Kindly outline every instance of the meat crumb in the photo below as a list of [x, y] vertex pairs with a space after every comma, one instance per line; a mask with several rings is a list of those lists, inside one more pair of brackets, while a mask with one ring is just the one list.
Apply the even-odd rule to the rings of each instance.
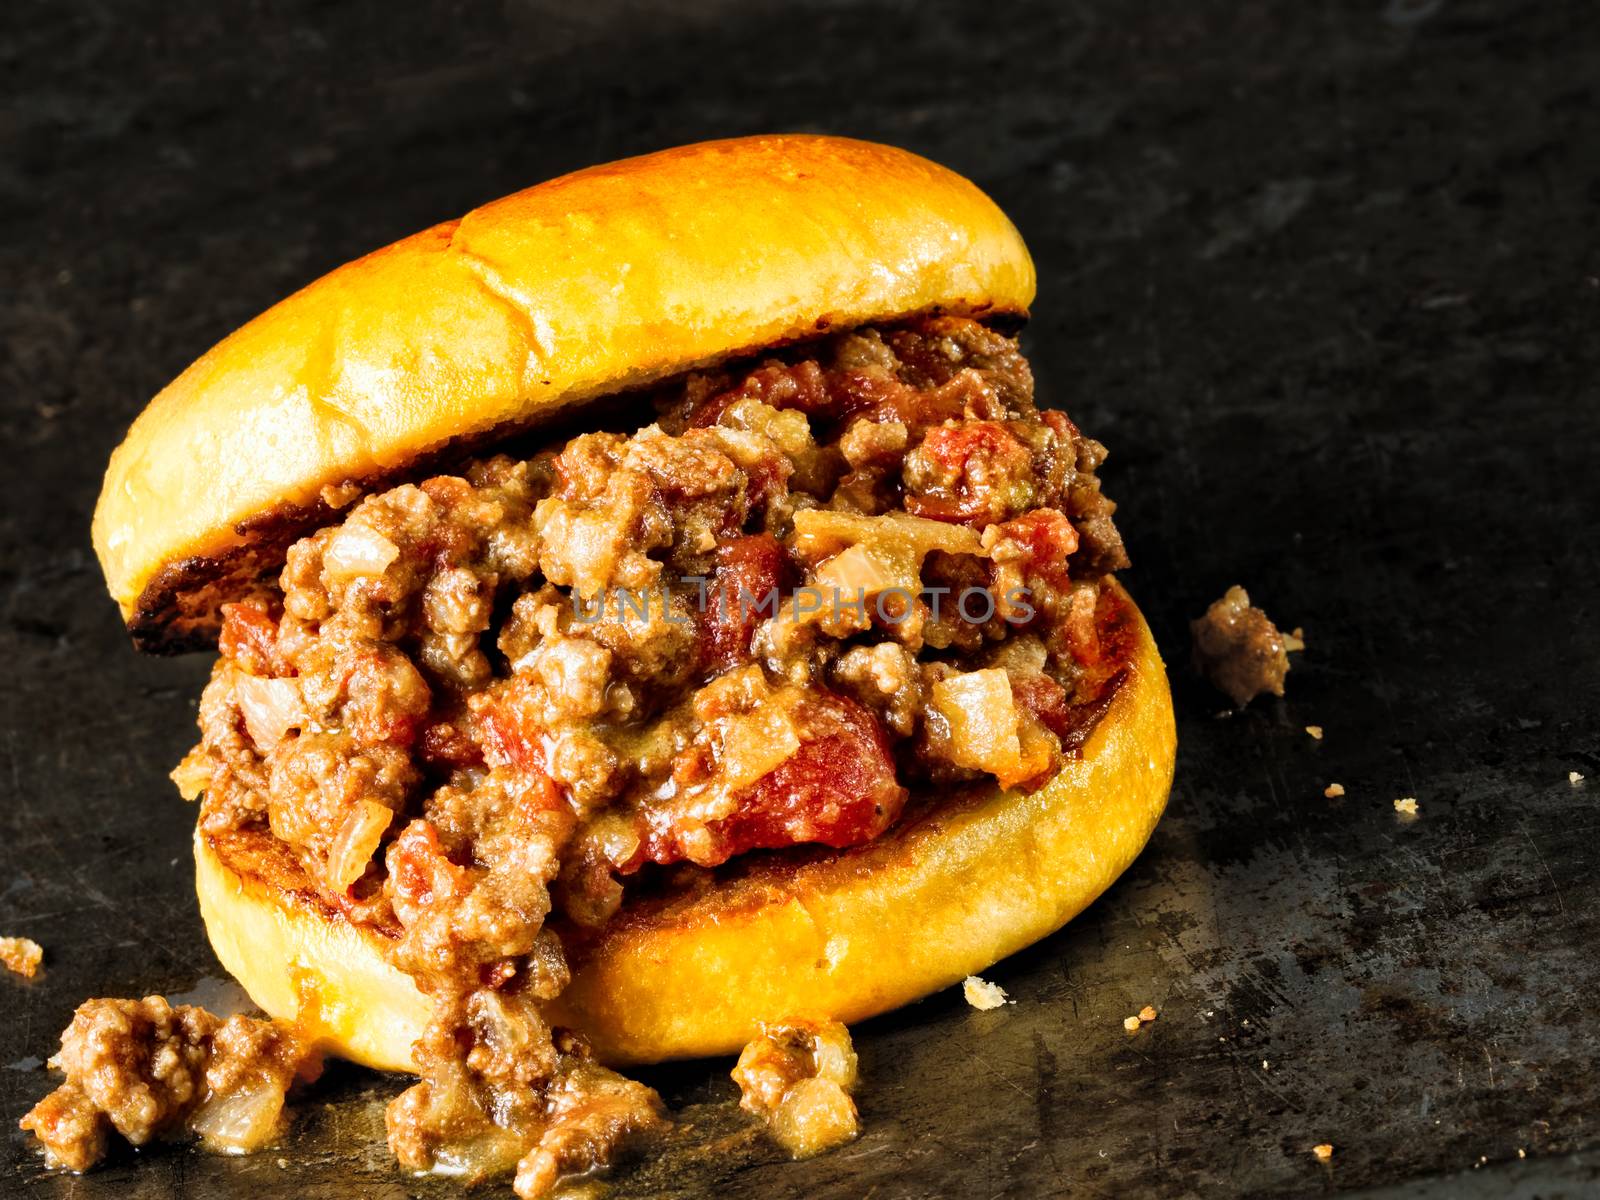
[[1394, 799], [1393, 804], [1396, 811], [1404, 815], [1413, 817], [1418, 814], [1418, 801], [1412, 797]]
[[731, 1074], [741, 1091], [740, 1107], [765, 1118], [772, 1136], [796, 1159], [808, 1158], [856, 1137], [859, 1132], [858, 1114], [850, 1094], [857, 1080], [858, 1064], [848, 1030], [840, 1022], [793, 1022], [763, 1025], [761, 1034], [746, 1046]]
[[1569, 771], [1568, 779], [1569, 785], [1576, 786], [1584, 780], [1585, 776], [1577, 771]]
[[1147, 1005], [1139, 1012], [1138, 1017], [1141, 1023], [1148, 1023], [1157, 1019], [1158, 1013], [1154, 1006]]
[[0, 937], [0, 965], [14, 973], [30, 979], [36, 976], [43, 957], [43, 948], [36, 942], [26, 937]]
[[1344, 786], [1336, 781], [1328, 785], [1324, 790], [1324, 796], [1330, 799], [1342, 797], [1346, 794]]
[[1319, 725], [1307, 725], [1304, 730], [1309, 736], [1315, 740], [1322, 740], [1324, 733], [1323, 727]]
[[1284, 680], [1289, 668], [1285, 638], [1263, 611], [1251, 605], [1246, 590], [1235, 584], [1200, 617], [1191, 623], [1195, 666], [1213, 685], [1230, 697], [1238, 708], [1242, 708], [1255, 696], [1266, 691], [1281, 697], [1284, 693]]
[[1331, 1160], [1334, 1152], [1334, 1148], [1331, 1144], [1323, 1143], [1317, 1145], [1312, 1148], [1313, 1155], [1319, 1160], [1325, 1162]]
[[963, 982], [963, 992], [966, 1002], [972, 1007], [981, 1011], [988, 1011], [1012, 1002], [1003, 988], [996, 984], [984, 980], [976, 976], [968, 976]]
[[84, 1172], [103, 1157], [113, 1130], [135, 1146], [182, 1135], [197, 1135], [209, 1150], [232, 1154], [250, 1153], [276, 1136], [287, 1090], [297, 1076], [315, 1073], [316, 1062], [286, 1025], [239, 1015], [224, 1020], [199, 1007], [170, 1005], [159, 995], [139, 1000], [93, 999], [79, 1006], [50, 1065], [67, 1076], [65, 1082], [23, 1117], [19, 1127], [36, 1134], [49, 1166]]

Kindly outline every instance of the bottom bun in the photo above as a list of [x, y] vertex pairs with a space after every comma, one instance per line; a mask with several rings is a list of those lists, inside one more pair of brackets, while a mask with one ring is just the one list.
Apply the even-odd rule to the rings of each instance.
[[[807, 1018], [854, 1022], [897, 1007], [981, 970], [1059, 928], [1101, 894], [1141, 851], [1166, 805], [1176, 748], [1171, 699], [1161, 660], [1141, 615], [1121, 591], [1127, 674], [1078, 759], [1032, 795], [979, 787], [925, 803], [900, 825], [870, 844], [842, 852], [813, 848], [749, 856], [678, 891], [633, 900], [599, 933], [565, 931], [573, 982], [547, 1010], [552, 1021], [584, 1032], [604, 1062], [620, 1065], [739, 1051], [763, 1022]], [[265, 1012], [296, 1023], [327, 1051], [382, 1070], [412, 1071], [411, 1047], [429, 1016], [429, 1002], [385, 956], [389, 934], [353, 924], [319, 898], [288, 850], [264, 833], [196, 833], [195, 848], [200, 906], [216, 955]]]

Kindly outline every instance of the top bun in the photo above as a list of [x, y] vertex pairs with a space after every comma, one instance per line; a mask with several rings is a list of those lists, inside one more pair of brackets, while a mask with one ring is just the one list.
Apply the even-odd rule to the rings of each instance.
[[93, 539], [108, 585], [143, 648], [183, 648], [210, 640], [219, 604], [247, 590], [281, 561], [285, 546], [356, 495], [450, 448], [475, 445], [539, 424], [571, 405], [826, 332], [929, 312], [1024, 317], [1036, 289], [1034, 268], [1017, 230], [989, 198], [961, 176], [902, 150], [838, 137], [783, 135], [707, 142], [579, 171], [499, 200], [342, 266], [271, 308], [206, 353], [150, 402], [112, 457], [94, 517]]

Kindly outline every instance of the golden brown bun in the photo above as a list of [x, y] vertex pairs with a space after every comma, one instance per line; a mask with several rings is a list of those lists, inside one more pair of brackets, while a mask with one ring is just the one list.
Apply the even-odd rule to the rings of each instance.
[[[1127, 602], [1128, 676], [1077, 760], [1032, 796], [986, 788], [946, 802], [856, 851], [748, 859], [742, 876], [692, 894], [626, 907], [593, 944], [569, 946], [575, 978], [551, 1010], [553, 1020], [585, 1031], [603, 1058], [614, 1065], [738, 1051], [762, 1021], [832, 1017], [849, 1023], [889, 1010], [973, 974], [1055, 930], [1099, 896], [1139, 853], [1164, 809], [1173, 772], [1176, 733], [1163, 663], [1132, 600]], [[196, 834], [197, 880], [202, 912], [217, 956], [268, 1014], [299, 1021], [333, 1052], [374, 1067], [410, 1071], [410, 1048], [430, 1010], [410, 978], [385, 962], [383, 935], [353, 927], [321, 903], [268, 837], [212, 839]]]
[[473, 444], [542, 422], [569, 405], [664, 379], [752, 351], [838, 329], [929, 311], [1025, 314], [1036, 290], [1033, 265], [1017, 231], [994, 203], [966, 179], [905, 151], [864, 142], [817, 136], [768, 136], [699, 144], [580, 171], [499, 200], [341, 267], [268, 310], [204, 355], [150, 402], [111, 459], [94, 519], [93, 540], [111, 592], [142, 645], [193, 643], [213, 631], [216, 605], [280, 562], [288, 540], [329, 517], [321, 490], [351, 482], [370, 487], [449, 445]]

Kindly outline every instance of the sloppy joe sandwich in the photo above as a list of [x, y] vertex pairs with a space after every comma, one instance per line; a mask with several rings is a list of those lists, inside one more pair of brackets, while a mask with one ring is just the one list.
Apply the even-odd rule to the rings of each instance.
[[[87, 1167], [113, 1128], [136, 1142], [190, 1130], [235, 1151], [269, 1140], [285, 1091], [321, 1052], [419, 1078], [388, 1107], [388, 1142], [405, 1168], [514, 1176], [519, 1196], [541, 1196], [667, 1120], [655, 1093], [615, 1069], [675, 1057], [739, 1053], [748, 1109], [771, 1114], [797, 1153], [853, 1130], [855, 1061], [841, 1027], [972, 976], [1062, 925], [1108, 887], [1145, 844], [1169, 793], [1175, 743], [1167, 680], [1143, 618], [1115, 576], [1128, 560], [1097, 475], [1106, 451], [1058, 408], [1041, 408], [1016, 336], [1035, 293], [1034, 269], [1019, 234], [990, 199], [961, 177], [900, 149], [829, 137], [775, 136], [706, 143], [577, 172], [495, 202], [348, 264], [291, 296], [216, 346], [153, 400], [112, 458], [93, 524], [96, 550], [134, 641], [147, 651], [218, 647], [199, 713], [200, 740], [172, 775], [199, 813], [193, 844], [200, 906], [216, 953], [270, 1019], [215, 1019], [153, 999], [86, 1004], [57, 1057], [68, 1082], [26, 1119], [57, 1163]], [[158, 1075], [152, 1038], [188, 1065], [182, 1090]]]

